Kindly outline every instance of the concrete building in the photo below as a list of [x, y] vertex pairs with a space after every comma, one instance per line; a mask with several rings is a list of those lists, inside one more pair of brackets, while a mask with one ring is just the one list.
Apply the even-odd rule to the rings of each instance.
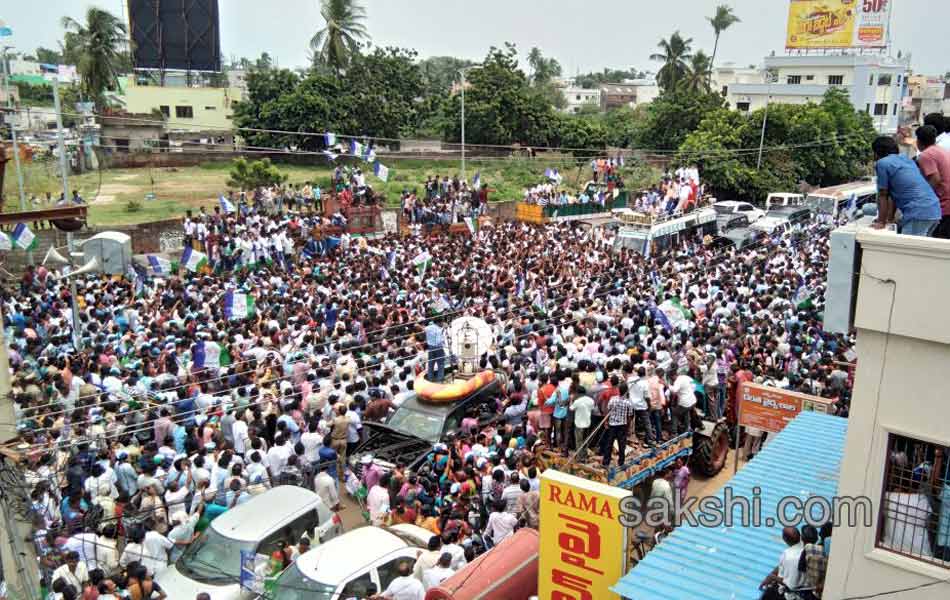
[[732, 107], [741, 111], [753, 111], [765, 106], [767, 97], [772, 102], [799, 104], [819, 101], [829, 88], [836, 87], [847, 91], [856, 110], [864, 111], [872, 116], [876, 129], [881, 133], [892, 134], [897, 131], [902, 100], [907, 91], [908, 61], [880, 55], [846, 55], [805, 55], [771, 56], [765, 58], [765, 69], [776, 77], [773, 83], [733, 83], [729, 87], [727, 99]]
[[905, 99], [905, 122], [918, 124], [922, 122], [924, 116], [933, 112], [950, 114], [947, 110], [950, 106], [950, 83], [946, 82], [943, 77], [929, 77], [925, 75], [911, 75], [908, 79], [908, 93]]
[[578, 113], [583, 107], [592, 107], [599, 110], [601, 102], [601, 89], [589, 89], [571, 86], [562, 89], [561, 91], [567, 101], [567, 105], [562, 112], [573, 113]]
[[712, 77], [711, 89], [715, 91], [719, 91], [724, 97], [728, 98], [731, 91], [731, 87], [735, 84], [760, 84], [765, 83], [765, 73], [764, 69], [757, 67], [742, 67], [738, 66], [733, 63], [725, 63], [723, 66], [717, 67], [713, 70]]
[[158, 148], [164, 135], [164, 124], [152, 122], [153, 116], [149, 113], [142, 114], [127, 114], [119, 116], [105, 116], [99, 117], [100, 131], [100, 142], [105, 151], [115, 153], [123, 153]]
[[167, 129], [180, 131], [229, 130], [233, 125], [231, 120], [234, 104], [244, 98], [239, 88], [179, 87], [143, 85], [135, 82], [131, 76], [125, 91], [125, 108], [128, 113], [139, 113], [150, 114], [158, 111], [165, 117]]
[[857, 283], [853, 325], [856, 332], [857, 365], [844, 455], [841, 463], [838, 496], [868, 499], [873, 509], [864, 524], [836, 524], [823, 598], [850, 598], [882, 595], [919, 600], [947, 599], [950, 574], [950, 555], [940, 553], [950, 544], [950, 480], [948, 474], [950, 443], [950, 404], [946, 400], [945, 376], [950, 360], [950, 314], [934, 308], [944, 306], [950, 294], [950, 241], [900, 235], [861, 228], [856, 233], [861, 259], [849, 272]]
[[659, 94], [659, 88], [654, 80], [630, 80], [623, 83], [605, 83], [600, 86], [600, 104], [602, 110], [608, 110], [625, 106], [633, 107], [652, 102]]

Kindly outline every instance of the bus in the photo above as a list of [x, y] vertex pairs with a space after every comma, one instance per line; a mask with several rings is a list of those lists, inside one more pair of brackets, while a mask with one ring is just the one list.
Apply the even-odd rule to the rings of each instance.
[[877, 193], [876, 177], [871, 179], [818, 189], [808, 193], [805, 198], [805, 203], [813, 212], [817, 216], [823, 216], [835, 219], [844, 211], [848, 210], [853, 198], [855, 211], [859, 210], [863, 205], [876, 201]]
[[668, 217], [654, 217], [627, 209], [614, 210], [614, 215], [621, 222], [614, 242], [614, 249], [631, 249], [648, 257], [654, 251], [674, 247], [686, 239], [696, 237], [715, 236], [717, 232], [717, 214], [715, 209], [706, 207], [685, 214]]

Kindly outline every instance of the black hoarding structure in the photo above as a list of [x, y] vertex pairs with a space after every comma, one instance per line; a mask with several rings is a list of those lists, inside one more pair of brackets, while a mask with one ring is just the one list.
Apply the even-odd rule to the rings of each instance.
[[218, 0], [128, 0], [129, 16], [134, 68], [143, 69], [202, 71], [221, 71]]

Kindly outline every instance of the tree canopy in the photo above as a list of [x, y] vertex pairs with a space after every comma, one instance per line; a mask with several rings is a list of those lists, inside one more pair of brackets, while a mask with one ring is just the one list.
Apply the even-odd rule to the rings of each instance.
[[[329, 131], [341, 133], [394, 138], [412, 134], [419, 122], [422, 110], [423, 82], [413, 51], [393, 48], [376, 48], [372, 53], [353, 56], [344, 78], [322, 70], [313, 70], [303, 77], [286, 69], [251, 70], [247, 77], [248, 94], [235, 108], [233, 118], [236, 126], [288, 131], [317, 132]], [[324, 147], [320, 136], [248, 132], [245, 136], [251, 145], [274, 147], [295, 147], [312, 150]]]
[[696, 129], [687, 135], [678, 152], [678, 162], [698, 165], [705, 179], [721, 198], [761, 200], [771, 191], [795, 191], [801, 182], [816, 186], [829, 186], [855, 179], [866, 174], [870, 144], [875, 134], [871, 118], [866, 114], [854, 110], [845, 92], [831, 88], [821, 102], [801, 105], [777, 104], [769, 106], [762, 167], [757, 169], [758, 148], [764, 109], [747, 114], [720, 108], [707, 112]]
[[[123, 69], [125, 60], [120, 49], [126, 38], [126, 26], [113, 13], [94, 7], [87, 9], [84, 23], [80, 23], [69, 17], [64, 17], [61, 22], [66, 30], [65, 47], [69, 49], [75, 61], [80, 78], [83, 92], [101, 107], [105, 102], [104, 93], [108, 90], [115, 90], [118, 86], [118, 73]], [[64, 49], [64, 59], [67, 53]]]
[[310, 47], [313, 54], [314, 65], [321, 65], [338, 73], [343, 72], [349, 65], [353, 57], [359, 53], [360, 41], [370, 38], [363, 22], [366, 17], [366, 11], [357, 0], [320, 0], [320, 13], [325, 22], [325, 26], [314, 34], [310, 42]]

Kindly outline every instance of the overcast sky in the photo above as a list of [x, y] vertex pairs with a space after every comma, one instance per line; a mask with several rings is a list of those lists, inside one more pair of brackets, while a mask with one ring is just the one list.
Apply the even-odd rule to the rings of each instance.
[[[759, 64], [770, 51], [783, 52], [788, 0], [602, 0], [593, 3], [576, 0], [362, 0], [368, 14], [367, 27], [375, 44], [415, 48], [421, 56], [450, 55], [477, 60], [483, 58], [489, 46], [511, 41], [517, 45], [523, 57], [533, 45], [559, 60], [567, 75], [610, 67], [656, 70], [649, 58], [659, 40], [677, 29], [694, 40], [694, 48], [702, 48], [711, 53], [714, 35], [705, 17], [713, 13], [716, 4], [726, 1], [742, 20], [721, 36], [717, 65], [728, 61], [743, 65]], [[309, 38], [323, 26], [316, 0], [220, 0], [222, 56], [255, 57], [266, 50], [283, 66], [301, 66], [307, 63]], [[894, 4], [892, 14], [893, 51], [912, 52], [912, 68], [917, 72], [940, 75], [950, 70], [950, 42], [945, 34], [950, 18], [950, 0], [891, 0]], [[55, 47], [62, 34], [60, 19], [64, 14], [80, 19], [87, 6], [96, 5], [125, 16], [124, 0], [41, 0], [30, 2], [9, 0], [0, 9], [0, 18], [13, 28], [14, 36], [3, 41], [25, 51], [40, 45]]]

